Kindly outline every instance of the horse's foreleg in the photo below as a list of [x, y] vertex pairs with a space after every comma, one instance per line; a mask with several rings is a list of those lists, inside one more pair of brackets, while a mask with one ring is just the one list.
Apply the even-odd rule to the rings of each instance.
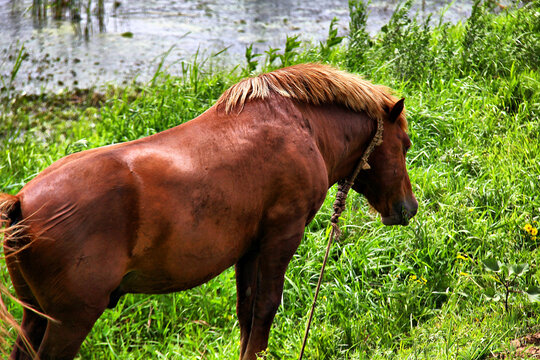
[[43, 317], [28, 309], [24, 309], [23, 318], [21, 325], [21, 330], [26, 338], [26, 342], [21, 335], [18, 336], [14, 347], [9, 359], [12, 360], [30, 360], [34, 358], [27, 346], [31, 346], [33, 351], [37, 352], [43, 338], [47, 324], [47, 320]]
[[249, 252], [240, 259], [235, 268], [236, 275], [237, 297], [237, 315], [240, 327], [241, 335], [240, 360], [242, 358], [246, 350], [252, 325], [254, 300], [257, 290], [258, 255], [258, 253], [253, 252]]
[[300, 232], [284, 237], [276, 237], [264, 242], [261, 246], [257, 276], [257, 291], [254, 306], [253, 318], [247, 347], [243, 355], [242, 360], [255, 360], [260, 352], [267, 348], [270, 329], [275, 315], [280, 304], [283, 290], [284, 278], [287, 267], [302, 238], [303, 226]]

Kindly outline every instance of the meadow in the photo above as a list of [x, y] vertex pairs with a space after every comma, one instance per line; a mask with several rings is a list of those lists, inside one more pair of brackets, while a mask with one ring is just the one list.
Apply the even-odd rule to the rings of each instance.
[[[475, 3], [470, 18], [457, 24], [443, 23], [436, 14], [426, 23], [416, 19], [407, 2], [401, 4], [388, 24], [375, 37], [366, 33], [367, 10], [361, 1], [350, 0], [350, 34], [339, 34], [332, 24], [326, 42], [305, 45], [290, 37], [282, 48], [256, 54], [248, 47], [242, 64], [234, 69], [215, 68], [197, 58], [180, 64], [183, 76], [174, 78], [158, 70], [150, 83], [97, 91], [67, 90], [58, 94], [25, 96], [3, 89], [0, 108], [0, 191], [14, 193], [48, 165], [71, 152], [144, 137], [190, 120], [211, 106], [225, 89], [243, 77], [287, 65], [311, 61], [329, 63], [395, 89], [396, 95], [405, 97], [412, 145], [408, 155], [409, 173], [420, 211], [408, 227], [385, 227], [360, 195], [351, 193], [341, 223], [343, 233], [339, 242], [333, 245], [306, 351], [306, 359], [515, 359], [528, 356], [513, 340], [540, 332], [539, 296], [540, 154], [540, 0], [512, 4], [503, 10], [493, 2]], [[81, 348], [79, 359], [238, 359], [239, 329], [235, 313], [234, 270], [230, 269], [201, 287], [179, 293], [159, 296], [125, 295], [115, 308], [104, 313]], [[335, 188], [331, 189], [317, 216], [307, 228], [303, 240], [287, 271], [283, 299], [272, 328], [266, 359], [297, 358], [324, 251]], [[4, 296], [10, 311], [20, 319], [21, 307]], [[11, 287], [3, 259], [0, 263], [0, 281]]]

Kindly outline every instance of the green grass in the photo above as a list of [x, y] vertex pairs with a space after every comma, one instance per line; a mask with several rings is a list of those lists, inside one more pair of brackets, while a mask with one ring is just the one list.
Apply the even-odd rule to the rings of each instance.
[[[485, 359], [500, 351], [509, 351], [509, 358], [515, 358], [509, 341], [524, 334], [540, 331], [539, 307], [520, 292], [540, 283], [538, 240], [522, 229], [526, 223], [540, 226], [540, 2], [532, 1], [496, 14], [478, 3], [469, 19], [463, 23], [426, 26], [412, 18], [406, 4], [375, 38], [365, 33], [364, 7], [352, 0], [350, 42], [340, 44], [331, 28], [328, 42], [303, 48], [293, 39], [288, 40], [284, 50], [270, 50], [265, 58], [246, 53], [249, 64], [236, 71], [206, 69], [196, 62], [182, 64], [184, 77], [159, 76], [149, 85], [107, 90], [103, 96], [90, 92], [24, 97], [11, 96], [3, 100], [0, 123], [0, 190], [12, 193], [54, 161], [71, 152], [149, 135], [192, 119], [213, 104], [224, 90], [257, 67], [265, 70], [298, 62], [313, 61], [328, 62], [395, 89], [406, 101], [412, 147], [408, 156], [409, 175], [421, 208], [409, 227], [384, 227], [360, 196], [351, 193], [342, 223], [343, 236], [332, 250], [306, 352], [307, 359]], [[237, 359], [238, 353], [239, 329], [235, 314], [234, 272], [230, 269], [207, 284], [183, 293], [158, 296], [127, 295], [103, 315], [81, 348], [80, 359]], [[331, 189], [324, 206], [305, 232], [304, 239], [287, 272], [283, 300], [272, 329], [268, 359], [297, 358], [307, 316], [325, 249], [325, 238], [335, 189]], [[490, 256], [506, 263], [529, 263], [530, 271], [515, 283], [508, 314], [502, 302], [488, 300], [489, 289], [498, 288], [494, 279], [480, 264]], [[10, 310], [20, 318], [21, 307], [9, 302]], [[0, 268], [3, 283], [9, 283], [4, 264]]]

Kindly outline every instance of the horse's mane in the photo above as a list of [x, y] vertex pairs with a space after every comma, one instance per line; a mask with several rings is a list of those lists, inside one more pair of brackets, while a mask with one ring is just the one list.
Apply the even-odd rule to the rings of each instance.
[[[234, 109], [238, 107], [243, 108], [246, 102], [255, 99], [266, 99], [273, 93], [299, 101], [317, 105], [322, 104], [340, 104], [358, 112], [365, 112], [374, 119], [384, 118], [398, 99], [392, 95], [390, 89], [384, 86], [374, 84], [361, 78], [360, 76], [345, 72], [328, 65], [318, 64], [298, 64], [242, 80], [225, 91], [215, 104], [219, 108], [224, 108], [226, 113], [230, 113]], [[406, 128], [407, 124], [404, 116], [400, 116], [401, 127]]]

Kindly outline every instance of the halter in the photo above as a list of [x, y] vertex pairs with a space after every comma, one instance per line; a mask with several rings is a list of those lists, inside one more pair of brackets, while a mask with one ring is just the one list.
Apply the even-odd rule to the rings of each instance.
[[379, 117], [377, 121], [377, 129], [373, 138], [363, 154], [353, 173], [347, 178], [345, 180], [338, 183], [338, 189], [333, 206], [334, 211], [331, 220], [332, 229], [329, 237], [325, 255], [321, 269], [314, 297], [313, 303], [311, 308], [299, 358], [301, 360], [303, 356], [315, 307], [321, 284], [331, 245], [334, 238], [339, 238], [340, 234], [340, 230], [338, 224], [339, 218], [344, 210], [348, 193], [361, 170], [368, 170], [371, 168], [367, 161], [376, 146], [382, 145], [383, 139], [383, 130], [384, 132], [383, 120]]

